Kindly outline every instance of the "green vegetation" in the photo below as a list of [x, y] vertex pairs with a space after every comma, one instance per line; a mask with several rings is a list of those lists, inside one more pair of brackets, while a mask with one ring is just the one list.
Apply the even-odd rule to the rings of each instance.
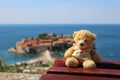
[[36, 49], [34, 48], [36, 47], [30, 46], [29, 53], [37, 53]]
[[48, 61], [44, 63], [40, 66], [44, 67], [48, 67], [54, 63], [52, 62]]
[[20, 72], [20, 70], [17, 66], [13, 66], [2, 64], [6, 61], [4, 59], [0, 59], [0, 72]]
[[38, 35], [38, 39], [46, 39], [46, 36], [49, 34], [45, 33], [41, 33]]
[[[35, 72], [34, 69], [36, 70], [36, 68], [39, 69], [43, 67], [44, 69], [44, 67], [48, 67], [52, 65], [54, 63], [49, 61], [44, 62], [40, 62], [42, 61], [31, 64], [23, 63], [22, 62], [19, 66], [18, 64], [8, 65], [3, 64], [4, 60], [5, 59], [0, 59], [0, 72], [6, 72], [19, 73], [23, 73], [25, 69], [26, 70], [29, 71], [24, 73], [32, 73], [30, 74], [37, 73], [41, 73], [43, 72], [38, 72], [39, 70]], [[42, 71], [44, 71], [43, 69]]]
[[0, 70], [1, 72], [4, 71], [3, 63], [5, 60], [4, 59], [0, 59]]
[[67, 49], [72, 46], [72, 44], [68, 44], [65, 42], [61, 44], [54, 44], [56, 45], [53, 44], [52, 46], [48, 47], [48, 51], [49, 50], [53, 52], [63, 52]]
[[50, 35], [49, 37], [47, 33], [40, 33], [37, 38], [38, 39], [44, 39], [42, 40], [47, 39], [45, 40], [49, 39], [47, 40], [57, 41], [58, 39], [54, 37], [53, 36], [56, 36], [56, 34], [52, 34], [54, 35], [51, 37]]
[[20, 70], [19, 67], [15, 66], [14, 66], [4, 65], [4, 69], [0, 72], [22, 72], [21, 68]]
[[55, 38], [49, 38], [53, 41], [57, 41], [59, 39]]

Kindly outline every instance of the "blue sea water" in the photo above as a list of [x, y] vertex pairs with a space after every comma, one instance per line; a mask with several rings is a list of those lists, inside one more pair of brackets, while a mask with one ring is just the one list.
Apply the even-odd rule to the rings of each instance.
[[[89, 30], [97, 35], [97, 40], [95, 41], [95, 45], [96, 49], [99, 53], [102, 58], [102, 59], [107, 60], [120, 60], [120, 24], [16, 24], [12, 25], [12, 24], [9, 25], [5, 24], [1, 24], [0, 27], [0, 58], [4, 58], [6, 60], [5, 63], [6, 64], [11, 64], [17, 62], [31, 59], [36, 57], [40, 54], [22, 54], [24, 55], [9, 53], [8, 50], [9, 48], [15, 46], [16, 42], [21, 41], [22, 38], [25, 37], [35, 37], [40, 33], [48, 33], [65, 34], [70, 34], [72, 37], [73, 32], [76, 31], [83, 29], [85, 29]], [[62, 57], [64, 53], [60, 53], [61, 55]], [[59, 55], [58, 57], [60, 57]]]

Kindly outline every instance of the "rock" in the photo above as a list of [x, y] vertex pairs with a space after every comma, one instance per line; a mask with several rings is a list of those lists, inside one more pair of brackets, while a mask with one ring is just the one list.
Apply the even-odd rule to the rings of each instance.
[[26, 52], [25, 51], [21, 49], [17, 49], [17, 52], [15, 53], [21, 54], [25, 54]]
[[23, 73], [30, 73], [31, 72], [30, 69], [25, 69], [24, 68]]
[[44, 69], [39, 69], [38, 68], [37, 73], [42, 74], [43, 74], [47, 71]]
[[37, 59], [33, 59], [25, 62], [29, 65], [32, 64], [33, 64], [37, 62]]
[[15, 48], [11, 48], [7, 51], [14, 53], [18, 52], [17, 51]]
[[17, 62], [16, 65], [19, 66], [23, 63], [20, 62]]
[[24, 50], [20, 48], [16, 48], [18, 47], [14, 48], [10, 48], [8, 51], [12, 53], [25, 54], [26, 53], [25, 50]]

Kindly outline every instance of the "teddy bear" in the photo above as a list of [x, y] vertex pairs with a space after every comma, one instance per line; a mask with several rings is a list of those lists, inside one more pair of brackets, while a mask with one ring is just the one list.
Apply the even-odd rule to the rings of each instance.
[[96, 62], [100, 62], [101, 60], [101, 58], [97, 51], [93, 49], [93, 42], [94, 42], [96, 38], [96, 34], [93, 33], [88, 30], [82, 30], [78, 31], [75, 31], [73, 34], [74, 43], [72, 47], [68, 48], [68, 51], [67, 49], [64, 55], [65, 61], [65, 65], [68, 67], [75, 68], [79, 66], [80, 65], [82, 65], [84, 69], [85, 68], [95, 68], [96, 66]]

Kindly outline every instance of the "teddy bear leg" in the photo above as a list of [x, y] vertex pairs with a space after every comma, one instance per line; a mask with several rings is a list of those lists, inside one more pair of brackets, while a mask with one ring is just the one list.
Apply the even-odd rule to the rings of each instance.
[[68, 67], [74, 67], [72, 68], [77, 67], [78, 67], [79, 63], [79, 62], [76, 58], [72, 57], [68, 58], [67, 58], [65, 62], [65, 65]]
[[92, 60], [85, 60], [83, 63], [83, 68], [95, 68], [96, 66], [95, 62]]

